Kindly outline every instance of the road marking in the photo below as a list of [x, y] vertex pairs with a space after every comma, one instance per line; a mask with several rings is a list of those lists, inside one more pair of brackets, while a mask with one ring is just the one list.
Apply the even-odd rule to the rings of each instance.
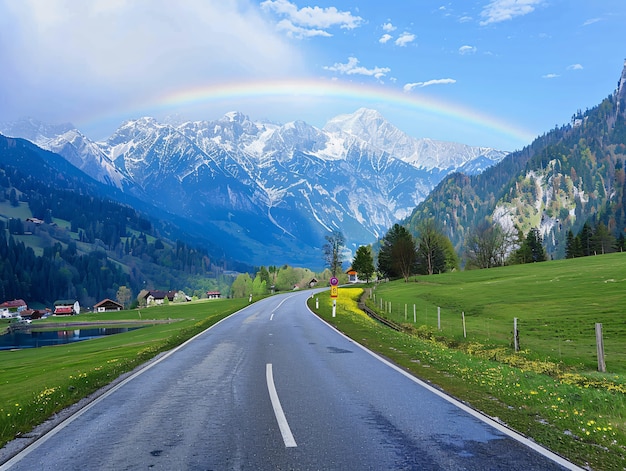
[[285, 447], [298, 447], [292, 434], [284, 413], [277, 394], [273, 379], [272, 364], [268, 363], [266, 366], [266, 374], [267, 384], [273, 409], [284, 441]]
[[281, 307], [283, 303], [295, 295], [290, 295], [281, 301], [272, 312], [270, 317], [270, 321], [272, 321], [274, 316], [274, 313]]

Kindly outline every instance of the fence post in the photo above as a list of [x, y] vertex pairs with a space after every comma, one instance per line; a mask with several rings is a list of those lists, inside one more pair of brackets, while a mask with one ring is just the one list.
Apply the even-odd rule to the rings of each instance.
[[517, 324], [518, 318], [514, 317], [514, 332], [513, 330], [514, 337], [514, 351], [517, 352], [519, 351], [519, 334]]
[[437, 313], [438, 317], [438, 330], [441, 330], [441, 322], [440, 307], [438, 307], [437, 309], [438, 315]]
[[416, 306], [414, 303], [413, 307], [413, 311], [414, 323], [416, 323]]
[[603, 334], [603, 323], [595, 323], [596, 342], [597, 346], [598, 366], [598, 372], [606, 372], [606, 368], [604, 355]]
[[462, 313], [462, 318], [463, 328], [464, 338], [466, 338], [467, 337], [466, 332], [466, 328], [465, 315], [463, 311]]

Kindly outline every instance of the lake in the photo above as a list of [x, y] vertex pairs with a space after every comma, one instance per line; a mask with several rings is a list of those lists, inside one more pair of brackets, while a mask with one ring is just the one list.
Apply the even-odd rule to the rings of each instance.
[[38, 331], [27, 329], [14, 331], [6, 334], [0, 335], [0, 350], [5, 350], [29, 348], [35, 348], [54, 345], [66, 344], [108, 336], [131, 331], [143, 327], [103, 327], [101, 328], [84, 328], [69, 330], [66, 329], [53, 331]]

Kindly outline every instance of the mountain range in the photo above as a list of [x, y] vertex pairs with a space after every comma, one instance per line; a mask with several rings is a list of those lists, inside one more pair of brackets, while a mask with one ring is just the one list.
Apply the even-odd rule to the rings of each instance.
[[325, 236], [336, 230], [344, 233], [349, 251], [376, 241], [396, 222], [408, 217], [444, 177], [455, 172], [477, 175], [504, 159], [509, 153], [488, 148], [410, 137], [392, 125], [379, 112], [360, 108], [355, 113], [334, 117], [321, 129], [300, 121], [284, 124], [253, 121], [242, 113], [232, 112], [215, 121], [196, 121], [173, 125], [147, 117], [125, 122], [106, 140], [95, 143], [70, 124], [50, 125], [31, 119], [0, 125], [0, 134], [26, 139], [45, 149], [60, 155], [75, 167], [110, 189], [110, 195], [122, 195], [158, 210], [152, 213], [186, 222], [204, 237], [216, 256], [238, 260], [254, 266], [291, 264], [316, 268], [322, 265], [321, 249]]

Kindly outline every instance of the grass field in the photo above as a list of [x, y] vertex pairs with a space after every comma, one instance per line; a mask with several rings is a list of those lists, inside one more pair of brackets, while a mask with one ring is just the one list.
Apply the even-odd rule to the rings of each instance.
[[[529, 358], [557, 363], [577, 371], [595, 371], [598, 367], [595, 330], [595, 323], [602, 323], [607, 372], [622, 374], [626, 372], [626, 253], [616, 253], [607, 255], [499, 268], [451, 273], [416, 278], [407, 283], [402, 282], [382, 283], [372, 290], [368, 305], [396, 322], [416, 326], [427, 326], [437, 335], [462, 344], [474, 342], [496, 346], [508, 347], [513, 345], [514, 318], [518, 318], [519, 346]], [[463, 329], [463, 312], [465, 316], [466, 338]], [[440, 313], [441, 330], [439, 330], [438, 309]]]

